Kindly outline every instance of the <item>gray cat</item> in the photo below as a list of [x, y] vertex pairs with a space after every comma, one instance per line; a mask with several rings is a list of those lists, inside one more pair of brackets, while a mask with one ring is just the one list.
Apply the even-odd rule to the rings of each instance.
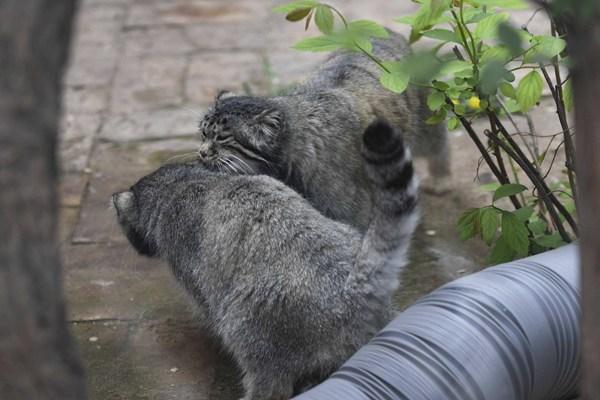
[[[316, 208], [330, 218], [353, 225], [363, 232], [369, 226], [373, 197], [360, 157], [360, 138], [367, 125], [377, 117], [383, 117], [401, 131], [416, 156], [428, 156], [431, 175], [437, 179], [428, 186], [441, 188], [445, 187], [449, 171], [449, 157], [445, 125], [429, 126], [424, 122], [430, 114], [426, 105], [427, 91], [411, 86], [401, 96], [390, 92], [379, 83], [379, 67], [361, 53], [336, 52], [303, 84], [288, 95], [269, 98], [238, 96], [225, 92], [218, 96], [214, 105], [201, 122], [199, 128], [199, 157], [215, 169], [243, 174], [262, 173], [277, 178], [300, 193]], [[390, 39], [373, 40], [373, 53], [383, 60], [399, 60], [410, 51], [405, 40], [399, 34], [390, 33]]]
[[401, 134], [386, 123], [377, 120], [367, 129], [362, 147], [363, 166], [375, 199], [371, 224], [364, 235], [354, 227], [326, 218], [294, 191], [279, 181], [264, 175], [236, 175], [219, 173], [197, 164], [178, 164], [166, 165], [142, 179], [126, 191], [112, 195], [119, 222], [132, 245], [142, 254], [164, 258], [169, 262], [176, 277], [207, 314], [209, 327], [236, 359], [244, 373], [245, 400], [288, 399], [295, 389], [324, 378], [333, 371], [388, 322], [391, 316], [390, 297], [399, 284], [398, 278], [418, 216], [416, 204], [418, 187], [408, 149], [404, 147]]

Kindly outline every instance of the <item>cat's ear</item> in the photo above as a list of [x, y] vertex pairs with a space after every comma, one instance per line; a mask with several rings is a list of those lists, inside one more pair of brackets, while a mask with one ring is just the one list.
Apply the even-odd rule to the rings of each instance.
[[266, 110], [262, 112], [254, 118], [258, 125], [260, 130], [265, 134], [269, 136], [278, 133], [282, 129], [283, 125], [283, 116], [282, 112], [276, 109], [271, 109]]
[[217, 95], [215, 99], [216, 102], [218, 102], [231, 97], [235, 97], [236, 95], [236, 94], [230, 91], [225, 90], [221, 90]]
[[119, 216], [131, 216], [134, 211], [135, 211], [134, 207], [135, 201], [134, 202], [135, 194], [131, 191], [122, 191], [124, 192], [119, 192], [112, 195], [112, 201], [115, 208]]

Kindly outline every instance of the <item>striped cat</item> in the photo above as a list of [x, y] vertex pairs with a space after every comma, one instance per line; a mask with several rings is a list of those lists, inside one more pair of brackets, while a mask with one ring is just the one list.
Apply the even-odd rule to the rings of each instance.
[[411, 236], [418, 221], [417, 197], [418, 183], [413, 171], [410, 153], [399, 131], [383, 121], [375, 121], [365, 131], [361, 146], [362, 163], [367, 181], [374, 195], [371, 222], [364, 234], [352, 226], [325, 217], [294, 191], [279, 181], [264, 175], [231, 175], [212, 171], [199, 164], [173, 164], [164, 166], [139, 181], [128, 190], [112, 195], [118, 220], [130, 242], [142, 254], [162, 258], [168, 261], [176, 278], [204, 310], [207, 326], [233, 355], [244, 372], [245, 400], [279, 400], [289, 398], [295, 390], [328, 376], [391, 319], [391, 296], [398, 286], [400, 269], [404, 266]]
[[[363, 232], [369, 225], [374, 198], [360, 156], [361, 137], [368, 124], [376, 118], [384, 118], [401, 132], [415, 156], [428, 157], [430, 173], [435, 179], [427, 184], [429, 189], [442, 191], [448, 187], [449, 154], [445, 124], [432, 126], [424, 123], [430, 114], [426, 104], [427, 90], [412, 86], [399, 96], [384, 88], [379, 81], [379, 67], [362, 54], [337, 51], [301, 85], [287, 95], [267, 98], [240, 96], [222, 93], [200, 123], [198, 156], [212, 168], [239, 174], [267, 174], [280, 180], [300, 193], [317, 209], [332, 219], [351, 224]], [[409, 47], [402, 36], [390, 32], [390, 38], [373, 40], [373, 53], [383, 60], [400, 60], [409, 53]]]

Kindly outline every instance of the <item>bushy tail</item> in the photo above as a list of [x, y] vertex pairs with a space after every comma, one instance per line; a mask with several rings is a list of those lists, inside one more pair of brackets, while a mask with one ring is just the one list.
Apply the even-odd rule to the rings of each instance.
[[398, 276], [401, 268], [404, 264], [411, 237], [418, 222], [419, 214], [417, 206], [418, 190], [418, 179], [414, 174], [410, 150], [406, 147], [400, 132], [384, 120], [378, 119], [371, 123], [365, 131], [363, 138], [362, 153], [367, 174], [374, 186], [374, 196], [373, 219], [363, 239], [353, 270], [347, 281], [347, 289], [357, 289], [372, 281], [377, 274], [377, 280], [383, 279], [390, 283], [390, 289], [395, 289], [399, 283]]

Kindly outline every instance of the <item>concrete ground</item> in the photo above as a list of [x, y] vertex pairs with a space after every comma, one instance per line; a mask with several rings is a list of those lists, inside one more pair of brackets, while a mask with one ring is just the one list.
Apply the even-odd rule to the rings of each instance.
[[[195, 324], [192, 310], [163, 263], [140, 257], [131, 249], [116, 223], [114, 212], [108, 206], [111, 193], [127, 187], [171, 157], [195, 150], [194, 134], [197, 121], [220, 89], [264, 94], [299, 80], [324, 56], [297, 52], [288, 48], [305, 33], [300, 25], [286, 22], [281, 15], [269, 11], [275, 2], [252, 0], [82, 0], [70, 66], [66, 77], [61, 152], [62, 170], [61, 231], [65, 288], [69, 305], [69, 319], [86, 367], [90, 396], [92, 400], [235, 399], [241, 397], [238, 374], [229, 357]], [[404, 276], [404, 286], [396, 298], [400, 308], [447, 281], [478, 269], [483, 263], [485, 249], [479, 242], [459, 242], [454, 224], [464, 208], [489, 202], [489, 195], [478, 189], [474, 180], [478, 154], [462, 130], [450, 133], [453, 155], [452, 192], [442, 197], [422, 196], [423, 220], [415, 239], [410, 264]], [[340, 7], [350, 18], [371, 18], [406, 33], [405, 27], [393, 23], [391, 18], [411, 12], [415, 5], [409, 2], [345, 0]], [[537, 117], [543, 124], [551, 110], [544, 106]], [[491, 178], [484, 168], [479, 172], [484, 182]], [[529, 14], [519, 13], [518, 20]]]

